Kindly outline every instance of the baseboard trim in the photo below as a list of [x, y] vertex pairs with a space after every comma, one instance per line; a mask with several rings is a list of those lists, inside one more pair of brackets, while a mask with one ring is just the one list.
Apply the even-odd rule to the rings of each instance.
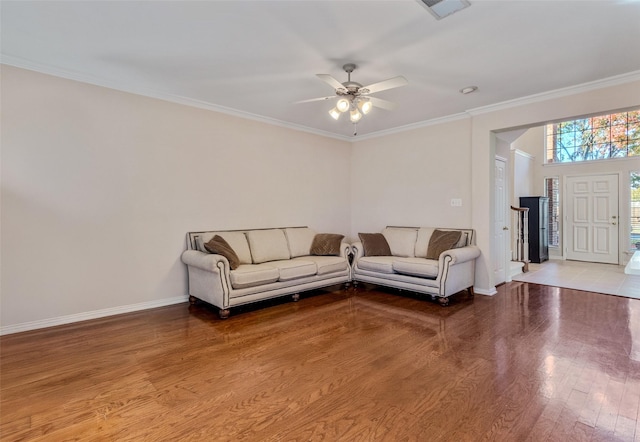
[[116, 307], [92, 311], [58, 317], [35, 321], [5, 326], [0, 326], [0, 336], [50, 327], [101, 318], [126, 313], [144, 310], [182, 303], [188, 301], [188, 295], [175, 297]]
[[492, 296], [498, 293], [495, 287], [493, 287], [490, 289], [489, 290], [477, 288], [474, 287], [474, 293], [487, 296]]

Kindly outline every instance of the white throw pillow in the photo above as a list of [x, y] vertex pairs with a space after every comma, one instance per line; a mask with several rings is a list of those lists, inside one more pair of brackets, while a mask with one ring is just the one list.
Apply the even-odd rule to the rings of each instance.
[[266, 230], [255, 230], [247, 231], [246, 234], [254, 264], [272, 261], [286, 259], [290, 259], [290, 254], [286, 237], [282, 229], [270, 229]]

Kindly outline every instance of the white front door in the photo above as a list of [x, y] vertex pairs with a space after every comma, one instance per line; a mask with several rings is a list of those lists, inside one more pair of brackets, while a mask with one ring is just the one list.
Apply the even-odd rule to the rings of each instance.
[[508, 254], [506, 249], [507, 245], [506, 237], [508, 237], [507, 222], [508, 217], [507, 215], [506, 160], [499, 158], [495, 158], [495, 187], [494, 191], [495, 195], [494, 228], [494, 257], [493, 261], [494, 279], [494, 284], [500, 284], [506, 281], [507, 277], [507, 258]]
[[572, 177], [566, 177], [566, 219], [567, 223], [566, 248], [566, 259], [603, 263], [618, 264], [619, 260], [618, 253], [619, 234], [618, 227], [619, 223], [618, 210], [618, 174], [599, 175]]

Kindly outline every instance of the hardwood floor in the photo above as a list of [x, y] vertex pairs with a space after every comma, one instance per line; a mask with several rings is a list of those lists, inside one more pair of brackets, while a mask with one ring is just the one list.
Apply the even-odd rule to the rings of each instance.
[[303, 295], [299, 303], [277, 302], [237, 311], [223, 322], [207, 305], [179, 305], [2, 337], [0, 369], [0, 438], [4, 441], [38, 440], [129, 441], [191, 440], [304, 441], [570, 441], [640, 441], [640, 300], [516, 282], [502, 285], [495, 297], [456, 295], [448, 308], [409, 294], [368, 287]]

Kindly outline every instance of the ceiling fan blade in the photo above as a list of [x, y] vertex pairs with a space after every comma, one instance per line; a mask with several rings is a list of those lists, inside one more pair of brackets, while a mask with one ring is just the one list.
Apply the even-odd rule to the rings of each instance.
[[366, 92], [369, 94], [378, 92], [398, 87], [404, 86], [408, 84], [408, 82], [404, 76], [398, 76], [393, 78], [389, 79], [363, 87], [362, 89], [366, 89], [370, 92]]
[[337, 80], [335, 78], [328, 74], [316, 74], [318, 78], [319, 78], [324, 81], [332, 87], [337, 90], [340, 89], [345, 89], [344, 85]]
[[397, 104], [386, 100], [375, 97], [367, 97], [371, 102], [373, 106], [385, 109], [390, 111], [395, 110], [398, 106]]
[[294, 104], [306, 103], [309, 102], [322, 101], [334, 98], [337, 96], [335, 95], [331, 96], [329, 96], [316, 98], [298, 101], [294, 102]]

